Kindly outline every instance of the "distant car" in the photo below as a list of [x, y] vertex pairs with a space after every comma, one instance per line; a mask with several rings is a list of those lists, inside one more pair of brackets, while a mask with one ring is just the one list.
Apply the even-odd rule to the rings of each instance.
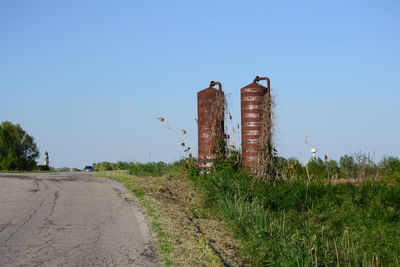
[[91, 167], [93, 166], [85, 166], [85, 169], [84, 167], [83, 171], [88, 172], [92, 172], [95, 170]]

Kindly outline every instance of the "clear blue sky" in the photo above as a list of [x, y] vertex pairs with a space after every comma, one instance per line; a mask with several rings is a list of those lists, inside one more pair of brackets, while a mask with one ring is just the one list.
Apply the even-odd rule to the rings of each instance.
[[[355, 1], [103, 1], [0, 1], [0, 121], [8, 120], [19, 124], [34, 137], [42, 154], [48, 149], [52, 167], [80, 167], [104, 160], [169, 161], [179, 159], [183, 154], [179, 145], [183, 141], [178, 129], [187, 129], [187, 141], [197, 152], [196, 92], [207, 87], [211, 80], [221, 81], [228, 98], [235, 123], [240, 122], [240, 88], [250, 83], [256, 75], [269, 76], [274, 93], [277, 97], [276, 118], [276, 144], [280, 155], [304, 158], [305, 137], [309, 136], [309, 148], [318, 147], [320, 157], [325, 154], [336, 160], [343, 154], [359, 151], [375, 153], [378, 161], [384, 155], [400, 156], [400, 119], [400, 2], [396, 0]], [[174, 130], [169, 130], [158, 121], [157, 117], [164, 117]]]

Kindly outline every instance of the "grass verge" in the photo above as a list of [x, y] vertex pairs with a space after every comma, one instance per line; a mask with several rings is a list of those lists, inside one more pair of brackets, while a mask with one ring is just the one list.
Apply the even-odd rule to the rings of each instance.
[[187, 176], [181, 173], [182, 168], [172, 167], [167, 175], [160, 177], [143, 177], [132, 175], [133, 171], [113, 171], [95, 172], [93, 176], [110, 178], [121, 183], [135, 195], [150, 223], [158, 247], [161, 262], [167, 266], [243, 266], [243, 261], [238, 252], [236, 241], [229, 234], [222, 223], [209, 214], [207, 210], [203, 209], [202, 197], [200, 192], [196, 192]]

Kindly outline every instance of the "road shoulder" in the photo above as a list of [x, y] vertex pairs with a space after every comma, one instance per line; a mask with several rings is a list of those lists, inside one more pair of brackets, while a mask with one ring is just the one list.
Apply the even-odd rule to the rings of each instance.
[[243, 262], [238, 254], [237, 241], [230, 237], [223, 224], [201, 208], [199, 192], [195, 192], [188, 180], [184, 178], [152, 177], [137, 177], [129, 175], [127, 171], [108, 171], [106, 172], [97, 172], [92, 175], [96, 177], [108, 177], [123, 184], [129, 190], [135, 195], [150, 223], [153, 231], [161, 261], [165, 266], [242, 266]]

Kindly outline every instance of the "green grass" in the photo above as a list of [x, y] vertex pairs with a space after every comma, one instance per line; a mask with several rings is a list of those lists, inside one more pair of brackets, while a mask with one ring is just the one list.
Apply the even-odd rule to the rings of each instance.
[[239, 241], [241, 252], [250, 266], [299, 266], [310, 265], [331, 266], [335, 265], [368, 266], [399, 266], [400, 256], [400, 185], [380, 183], [348, 184], [331, 185], [313, 182], [309, 184], [300, 181], [278, 182], [275, 186], [262, 182], [243, 173], [225, 169], [192, 178], [194, 184], [205, 192], [205, 207], [214, 211], [228, 226]]

